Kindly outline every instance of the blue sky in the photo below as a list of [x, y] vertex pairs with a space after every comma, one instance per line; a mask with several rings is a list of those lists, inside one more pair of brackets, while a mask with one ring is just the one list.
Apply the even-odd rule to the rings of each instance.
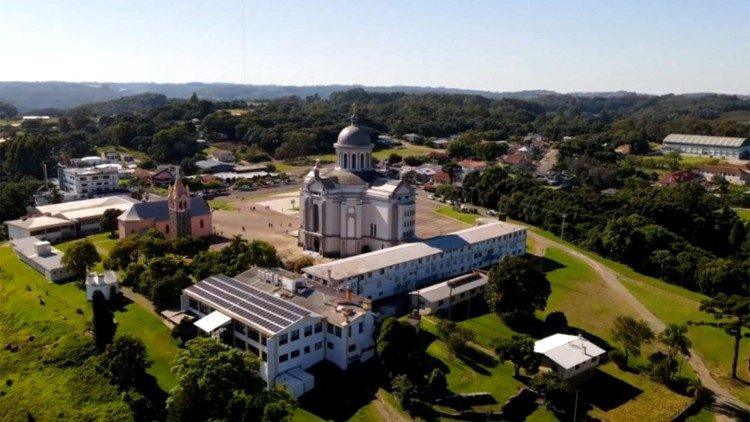
[[[1, 80], [26, 80], [187, 82], [191, 81], [305, 85], [341, 84], [442, 86], [500, 91], [548, 89], [564, 92], [608, 90], [629, 90], [650, 93], [716, 92], [750, 94], [750, 1], [618, 1], [467, 1], [318, 1], [188, 0], [70, 1], [0, 0]], [[243, 8], [245, 57], [243, 65]]]

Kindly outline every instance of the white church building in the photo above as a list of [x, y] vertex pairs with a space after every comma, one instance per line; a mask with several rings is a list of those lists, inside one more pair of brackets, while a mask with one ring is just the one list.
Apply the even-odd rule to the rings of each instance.
[[317, 252], [324, 256], [344, 257], [391, 247], [414, 237], [416, 210], [414, 189], [411, 185], [403, 181], [389, 179], [373, 169], [372, 162], [373, 145], [369, 133], [357, 125], [356, 115], [352, 115], [351, 125], [341, 131], [334, 146], [336, 153], [336, 166], [332, 169], [322, 170], [318, 164], [306, 175], [300, 194], [300, 219], [299, 242], [303, 249]]

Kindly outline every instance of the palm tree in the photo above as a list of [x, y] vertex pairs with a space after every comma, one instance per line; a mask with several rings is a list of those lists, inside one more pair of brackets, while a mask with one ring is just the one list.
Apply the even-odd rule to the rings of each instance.
[[688, 329], [686, 325], [681, 325], [673, 323], [667, 326], [659, 335], [659, 341], [668, 347], [668, 357], [670, 366], [678, 353], [682, 355], [689, 356], [690, 352], [689, 350], [692, 344], [690, 340], [686, 335]]

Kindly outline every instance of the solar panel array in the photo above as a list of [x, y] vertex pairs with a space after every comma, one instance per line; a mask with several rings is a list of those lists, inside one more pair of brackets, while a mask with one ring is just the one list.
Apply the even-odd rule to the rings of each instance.
[[293, 324], [310, 314], [310, 311], [292, 303], [276, 297], [268, 293], [243, 283], [235, 279], [222, 275], [216, 275], [208, 278], [186, 289], [186, 293], [197, 298], [213, 304], [222, 310], [236, 314], [250, 322], [271, 332], [276, 333]]

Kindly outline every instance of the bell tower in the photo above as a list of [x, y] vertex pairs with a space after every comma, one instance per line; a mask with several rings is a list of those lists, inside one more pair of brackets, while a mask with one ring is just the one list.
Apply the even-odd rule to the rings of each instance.
[[189, 190], [184, 185], [178, 173], [174, 185], [170, 187], [168, 194], [169, 222], [166, 230], [165, 237], [169, 239], [191, 235], [191, 214]]

